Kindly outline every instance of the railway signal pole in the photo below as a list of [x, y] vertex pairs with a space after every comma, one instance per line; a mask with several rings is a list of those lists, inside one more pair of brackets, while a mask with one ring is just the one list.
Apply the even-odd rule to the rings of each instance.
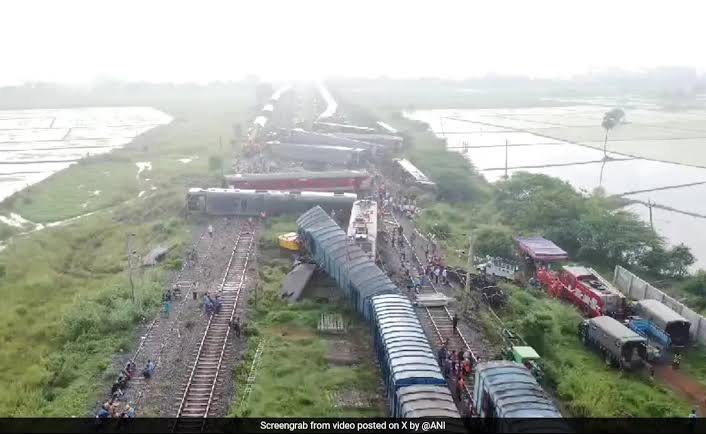
[[504, 178], [507, 179], [508, 179], [508, 140], [506, 140], [505, 143], [505, 167]]
[[136, 234], [130, 233], [127, 237], [127, 247], [128, 269], [129, 281], [131, 288], [133, 304], [136, 304], [136, 299], [134, 283], [132, 273], [132, 257], [133, 253], [131, 241]]
[[468, 249], [467, 269], [466, 276], [465, 289], [466, 293], [470, 293], [470, 272], [472, 267], [473, 261], [473, 252], [472, 237], [470, 233], [468, 236], [468, 244], [469, 242]]

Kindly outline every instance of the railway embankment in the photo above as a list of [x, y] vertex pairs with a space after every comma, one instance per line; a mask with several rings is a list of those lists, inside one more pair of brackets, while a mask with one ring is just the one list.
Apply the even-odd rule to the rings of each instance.
[[[83, 416], [93, 411], [117, 376], [119, 363], [136, 350], [142, 332], [161, 307], [161, 296], [181, 266], [186, 249], [191, 243], [190, 226], [182, 219], [183, 195], [187, 187], [204, 182], [216, 182], [219, 171], [209, 171], [209, 156], [227, 153], [219, 144], [220, 137], [227, 141], [233, 130], [233, 124], [249, 117], [246, 98], [211, 102], [211, 108], [205, 108], [201, 102], [177, 103], [181, 95], [168, 100], [155, 98], [151, 103], [176, 117], [173, 123], [140, 136], [128, 146], [100, 158], [91, 158], [20, 193], [13, 203], [5, 202], [3, 214], [31, 208], [39, 221], [54, 221], [85, 213], [72, 188], [82, 184], [91, 191], [101, 190], [95, 199], [111, 198], [92, 215], [57, 226], [11, 238], [0, 255], [0, 261], [5, 271], [0, 278], [0, 291], [3, 301], [0, 311], [0, 340], [4, 342], [0, 368], [3, 389], [0, 393], [0, 416]], [[169, 249], [166, 259], [155, 267], [142, 267], [140, 258], [159, 245]], [[133, 254], [134, 301], [128, 277], [127, 240], [131, 233]], [[136, 179], [136, 162], [150, 161], [153, 168]], [[178, 160], [195, 155], [200, 157], [185, 163]]]

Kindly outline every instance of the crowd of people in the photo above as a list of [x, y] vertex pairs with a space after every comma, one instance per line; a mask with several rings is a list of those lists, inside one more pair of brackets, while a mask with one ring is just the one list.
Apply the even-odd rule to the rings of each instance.
[[220, 314], [223, 304], [222, 300], [220, 299], [220, 295], [216, 294], [213, 298], [210, 293], [206, 292], [204, 295], [203, 300], [204, 312], [206, 316], [210, 316], [214, 314]]
[[[389, 233], [391, 247], [396, 248], [399, 253], [406, 278], [409, 283], [407, 287], [410, 297], [414, 297], [417, 292], [426, 284], [449, 285], [449, 272], [435, 242], [417, 235], [416, 229], [408, 234], [406, 240], [403, 226], [399, 223], [396, 228]], [[437, 352], [438, 362], [443, 374], [452, 384], [452, 389], [456, 397], [461, 403], [466, 393], [466, 382], [472, 374], [473, 362], [471, 352], [466, 348], [457, 350], [449, 348], [449, 337]], [[377, 196], [378, 202], [384, 212], [399, 214], [412, 220], [418, 211], [416, 200], [405, 196], [401, 193], [391, 194], [384, 185], [378, 184]], [[407, 258], [407, 246], [413, 252], [424, 249], [424, 258], [418, 258], [421, 263], [414, 267], [408, 264], [414, 258]], [[459, 316], [455, 312], [452, 317], [452, 334], [458, 333]]]
[[[120, 372], [117, 379], [113, 384], [111, 388], [111, 395], [109, 400], [102, 404], [95, 417], [100, 419], [109, 418], [132, 418], [136, 416], [136, 410], [134, 405], [124, 401], [125, 394], [124, 392], [128, 386], [130, 381], [137, 375], [136, 366], [133, 360], [130, 360]], [[150, 358], [147, 362], [140, 374], [146, 379], [152, 378], [155, 375], [156, 365]]]
[[453, 378], [456, 384], [455, 391], [457, 395], [457, 399], [462, 400], [465, 390], [465, 382], [472, 374], [472, 360], [470, 351], [467, 349], [463, 350], [453, 350], [449, 351], [448, 346], [448, 338], [445, 343], [439, 349], [437, 354], [440, 367], [444, 376], [448, 379]]

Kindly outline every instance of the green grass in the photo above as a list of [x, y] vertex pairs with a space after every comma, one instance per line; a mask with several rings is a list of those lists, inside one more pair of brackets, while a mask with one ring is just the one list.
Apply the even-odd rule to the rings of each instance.
[[379, 397], [378, 390], [378, 370], [371, 357], [354, 366], [331, 366], [326, 359], [327, 350], [324, 339], [317, 333], [316, 328], [321, 314], [325, 312], [340, 312], [353, 324], [346, 339], [367, 340], [369, 331], [356, 315], [341, 304], [320, 303], [306, 300], [290, 305], [282, 301], [279, 296], [282, 282], [290, 268], [291, 262], [277, 258], [277, 253], [272, 244], [278, 234], [291, 231], [295, 227], [294, 218], [283, 217], [269, 222], [267, 231], [262, 235], [261, 245], [267, 253], [259, 271], [258, 295], [247, 330], [251, 336], [247, 355], [235, 371], [237, 389], [243, 390], [258, 342], [265, 340], [256, 381], [248, 400], [242, 409], [240, 401], [234, 402], [231, 411], [231, 416], [282, 417], [339, 417], [384, 416], [378, 406], [361, 409], [344, 409], [335, 407], [335, 397], [337, 392], [353, 389]]
[[[137, 138], [134, 144], [105, 156], [91, 158], [34, 186], [2, 204], [2, 213], [15, 212], [28, 219], [39, 222], [56, 221], [94, 211], [98, 212], [64, 226], [48, 228], [12, 240], [0, 256], [6, 274], [0, 281], [0, 410], [0, 416], [85, 416], [94, 409], [95, 401], [104, 395], [113, 379], [112, 362], [116, 355], [132, 350], [136, 342], [135, 327], [138, 322], [155, 314], [171, 263], [182, 255], [189, 238], [188, 223], [181, 218], [186, 187], [215, 184], [218, 174], [209, 172], [206, 164], [210, 155], [227, 155], [233, 123], [249, 117], [244, 100], [235, 100], [205, 109], [202, 101], [170, 107], [175, 119], [170, 125], [157, 128]], [[133, 305], [126, 269], [126, 235], [136, 233], [133, 246], [143, 256], [158, 244], [172, 249], [167, 263], [151, 269], [140, 269], [135, 274], [137, 304]], [[137, 179], [136, 161], [151, 161], [153, 169]], [[194, 155], [200, 157], [187, 165], [176, 160]], [[148, 190], [142, 198], [136, 198], [139, 190]], [[91, 195], [94, 190], [102, 190], [99, 195]]]
[[682, 361], [680, 367], [681, 370], [702, 383], [706, 385], [706, 348], [702, 345], [695, 345], [682, 353]]
[[0, 241], [3, 241], [8, 239], [14, 235], [15, 235], [21, 231], [20, 228], [13, 226], [0, 222]]
[[73, 166], [52, 176], [46, 181], [17, 194], [13, 202], [13, 211], [36, 223], [45, 223], [69, 218], [117, 204], [134, 197], [138, 194], [137, 168], [134, 163], [127, 161], [112, 161], [110, 155], [98, 157]]

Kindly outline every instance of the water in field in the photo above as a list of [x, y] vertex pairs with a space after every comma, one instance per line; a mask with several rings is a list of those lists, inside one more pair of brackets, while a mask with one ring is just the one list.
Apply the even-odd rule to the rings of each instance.
[[130, 142], [137, 136], [159, 125], [171, 122], [171, 117], [160, 111], [146, 107], [98, 107], [92, 108], [0, 111], [0, 200], [46, 178], [83, 158], [109, 152]]
[[[626, 110], [626, 117], [630, 122], [611, 131], [606, 160], [602, 149], [605, 131], [599, 126], [606, 106], [579, 105], [566, 107], [466, 110], [423, 110], [405, 113], [407, 117], [427, 123], [436, 134], [446, 140], [448, 149], [461, 153], [492, 183], [518, 171], [547, 174], [565, 180], [588, 195], [600, 186], [606, 194], [622, 195], [640, 202], [650, 201], [666, 208], [653, 211], [653, 222], [657, 231], [673, 244], [684, 243], [690, 246], [698, 259], [697, 267], [706, 268], [706, 217], [706, 204], [706, 117], [706, 111], [671, 113], [659, 111], [648, 105], [639, 105], [633, 110]], [[646, 206], [636, 204], [629, 207], [647, 222], [650, 218]]]

